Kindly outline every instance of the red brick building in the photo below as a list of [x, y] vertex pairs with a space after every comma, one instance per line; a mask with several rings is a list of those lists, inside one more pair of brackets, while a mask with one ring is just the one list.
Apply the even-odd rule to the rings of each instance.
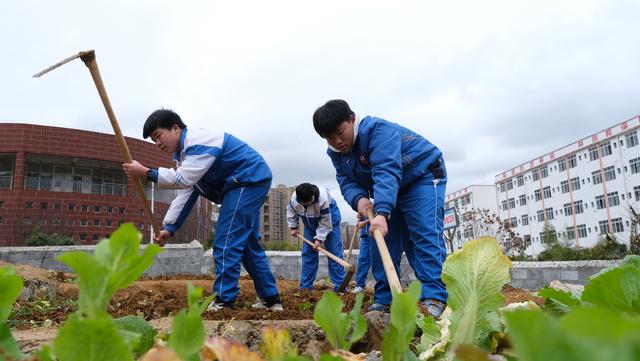
[[[112, 233], [120, 224], [131, 222], [142, 232], [145, 241], [149, 241], [151, 227], [138, 198], [132, 181], [127, 178], [122, 169], [122, 157], [114, 135], [66, 128], [24, 124], [2, 123], [0, 127], [2, 138], [0, 145], [0, 246], [22, 246], [36, 227], [47, 234], [57, 233], [68, 236], [83, 244], [93, 244]], [[189, 242], [195, 239], [203, 240], [209, 237], [211, 229], [211, 203], [201, 197], [187, 220], [171, 242]], [[127, 143], [133, 158], [148, 166], [172, 167], [173, 163], [170, 156], [161, 152], [151, 143], [127, 137]], [[153, 200], [151, 204], [159, 224], [175, 194], [172, 190], [159, 190], [150, 183], [143, 182], [149, 201]]]

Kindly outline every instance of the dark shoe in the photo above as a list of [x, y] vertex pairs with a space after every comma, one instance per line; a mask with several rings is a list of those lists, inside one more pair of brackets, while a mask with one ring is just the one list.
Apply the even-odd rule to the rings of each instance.
[[420, 302], [422, 306], [426, 311], [430, 315], [436, 319], [440, 319], [443, 313], [447, 306], [447, 304], [441, 301], [434, 299], [427, 299]]
[[376, 311], [378, 311], [388, 313], [390, 312], [390, 307], [389, 305], [385, 305], [378, 303], [373, 303], [367, 308], [367, 312]]

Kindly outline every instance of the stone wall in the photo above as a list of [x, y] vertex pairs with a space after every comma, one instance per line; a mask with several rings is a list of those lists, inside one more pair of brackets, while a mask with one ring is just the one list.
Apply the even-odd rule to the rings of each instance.
[[[554, 280], [575, 284], [586, 284], [587, 278], [605, 268], [617, 264], [618, 261], [568, 261], [564, 262], [513, 262], [511, 272], [512, 277], [511, 286], [531, 290], [536, 290]], [[203, 249], [199, 242], [194, 241], [188, 244], [170, 244], [166, 245], [163, 252], [156, 256], [156, 261], [144, 274], [148, 276], [153, 276], [177, 274], [211, 274], [213, 270], [213, 260], [211, 250], [203, 253]], [[63, 246], [59, 247], [0, 247], [0, 260], [12, 263], [25, 264], [42, 268], [68, 272], [69, 268], [54, 259], [61, 253], [70, 250], [94, 251], [95, 246]], [[295, 280], [299, 278], [301, 263], [300, 252], [267, 251], [271, 268], [277, 279]], [[404, 256], [401, 265], [401, 282], [405, 285], [415, 279], [415, 275], [409, 266]], [[324, 279], [328, 277], [327, 266], [327, 257], [320, 255], [317, 279]], [[351, 263], [355, 264], [358, 257], [358, 250], [354, 250]]]

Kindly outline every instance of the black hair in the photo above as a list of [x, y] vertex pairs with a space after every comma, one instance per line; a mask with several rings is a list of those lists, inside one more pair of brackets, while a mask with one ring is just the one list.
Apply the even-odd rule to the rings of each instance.
[[350, 108], [346, 101], [338, 99], [330, 100], [316, 110], [313, 115], [313, 124], [316, 132], [323, 138], [327, 138], [337, 131], [342, 123], [349, 120], [354, 113]]
[[[297, 186], [295, 190], [298, 203], [306, 203], [310, 201], [318, 201], [319, 191], [318, 187], [309, 183], [302, 183]], [[313, 198], [315, 195], [315, 199]]]
[[175, 123], [182, 129], [186, 128], [186, 126], [178, 114], [171, 110], [161, 108], [151, 113], [146, 120], [143, 129], [143, 138], [147, 138], [158, 128], [170, 129]]

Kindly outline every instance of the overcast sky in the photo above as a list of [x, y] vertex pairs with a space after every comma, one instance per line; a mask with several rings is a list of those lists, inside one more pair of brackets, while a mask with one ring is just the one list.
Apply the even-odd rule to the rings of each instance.
[[359, 115], [374, 115], [402, 124], [420, 133], [443, 150], [449, 174], [448, 192], [473, 184], [493, 184], [495, 174], [640, 113], [640, 38], [638, 1], [315, 1], [36, 1], [6, 1], [0, 9], [0, 122], [34, 123], [113, 133], [87, 70], [79, 59], [37, 80], [31, 75], [81, 50], [95, 49], [100, 69], [121, 127], [126, 136], [141, 138], [141, 127], [148, 113], [161, 106], [177, 111], [189, 126], [223, 130], [240, 137], [263, 154], [274, 172], [274, 183], [293, 185], [306, 181], [329, 186], [348, 220], [355, 218], [340, 196], [324, 141], [313, 132], [312, 112], [330, 98], [345, 98]]

